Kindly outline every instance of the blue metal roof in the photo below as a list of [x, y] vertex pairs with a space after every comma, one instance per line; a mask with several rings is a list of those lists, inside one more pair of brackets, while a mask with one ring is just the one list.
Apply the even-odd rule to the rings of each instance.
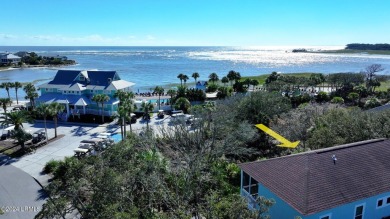
[[51, 81], [47, 84], [68, 85], [72, 85], [77, 82], [81, 84], [87, 85], [91, 85], [102, 86], [106, 87], [110, 85], [111, 81], [113, 81], [116, 74], [116, 71], [87, 71], [88, 79], [90, 80], [86, 81], [75, 81], [76, 77], [82, 72], [79, 70], [59, 70], [52, 81]]
[[48, 83], [49, 84], [67, 85], [73, 84], [75, 79], [81, 71], [79, 70], [58, 70], [58, 71], [53, 80]]
[[[105, 86], [105, 87], [109, 86], [112, 80], [114, 80], [114, 77], [116, 73], [116, 71], [87, 71], [89, 80], [89, 85]], [[109, 80], [110, 78], [111, 80], [111, 81]]]

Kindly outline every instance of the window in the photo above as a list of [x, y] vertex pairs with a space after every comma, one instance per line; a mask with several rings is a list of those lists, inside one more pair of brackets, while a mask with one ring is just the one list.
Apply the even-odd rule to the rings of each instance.
[[320, 217], [319, 219], [331, 219], [331, 215], [330, 214], [321, 216]]
[[356, 206], [355, 211], [355, 215], [354, 219], [363, 219], [364, 211], [364, 205], [359, 205], [361, 206]]
[[383, 206], [383, 199], [379, 199], [377, 202], [377, 207], [379, 207]]
[[387, 197], [386, 204], [390, 204], [390, 197]]
[[245, 189], [248, 193], [249, 192], [250, 184], [249, 186], [250, 182], [250, 177], [247, 173], [243, 172], [243, 185], [244, 191]]

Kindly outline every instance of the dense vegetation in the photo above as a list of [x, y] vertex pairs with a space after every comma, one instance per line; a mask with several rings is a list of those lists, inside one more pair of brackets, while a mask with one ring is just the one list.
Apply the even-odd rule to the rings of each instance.
[[22, 65], [23, 63], [27, 65], [71, 65], [77, 63], [73, 60], [64, 60], [60, 58], [54, 57], [38, 56], [36, 53], [32, 52], [30, 53], [28, 53], [28, 55], [23, 56], [19, 65]]
[[351, 44], [347, 44], [345, 48], [345, 49], [356, 50], [390, 50], [390, 44], [367, 44], [353, 43]]
[[[210, 74], [209, 89], [225, 89], [234, 90], [237, 94], [223, 96], [213, 104], [210, 102], [203, 105], [193, 106], [186, 104], [189, 91], [184, 84], [176, 91], [168, 91], [168, 94], [176, 97], [178, 107], [184, 106], [195, 118], [191, 127], [179, 122], [154, 131], [147, 126], [142, 136], [137, 136], [131, 132], [122, 135], [127, 136], [125, 140], [97, 155], [79, 159], [73, 157], [57, 162], [50, 162], [45, 170], [54, 176], [51, 182], [45, 189], [51, 197], [36, 218], [60, 218], [71, 213], [78, 214], [83, 218], [255, 218], [266, 218], [268, 209], [276, 202], [260, 196], [256, 199], [260, 207], [259, 211], [248, 211], [246, 200], [239, 196], [240, 177], [238, 163], [270, 158], [374, 138], [390, 138], [390, 110], [379, 112], [366, 110], [390, 101], [390, 90], [380, 92], [375, 89], [387, 78], [376, 74], [384, 69], [379, 65], [370, 65], [362, 73], [342, 73], [325, 76], [321, 74], [312, 74], [308, 77], [285, 75], [274, 72], [267, 77], [262, 89], [255, 89], [257, 83], [252, 79], [242, 80], [238, 72], [232, 71], [228, 73], [222, 85], [217, 83], [219, 79], [217, 74]], [[254, 127], [260, 123], [270, 127], [291, 141], [301, 141], [297, 148], [291, 149], [277, 147], [278, 142]], [[318, 90], [322, 87], [331, 87], [335, 90], [330, 93]], [[198, 96], [194, 89], [191, 95]], [[182, 75], [184, 83], [188, 80]], [[145, 105], [145, 113], [149, 113]], [[307, 88], [313, 89], [308, 93]]]
[[[236, 163], [246, 161], [252, 154], [256, 154], [253, 147], [259, 133], [255, 128], [245, 120], [241, 119], [239, 111], [252, 102], [241, 102], [239, 97], [225, 100], [216, 106], [200, 107], [195, 107], [192, 113], [198, 118], [189, 132], [185, 123], [180, 123], [161, 130], [153, 136], [151, 129], [146, 130], [146, 134], [141, 137], [129, 134], [127, 140], [108, 149], [99, 155], [82, 159], [68, 158], [56, 165], [50, 164], [50, 169], [53, 173], [53, 181], [46, 189], [52, 198], [44, 206], [38, 218], [53, 218], [60, 217], [68, 212], [77, 212], [84, 218], [189, 218], [193, 217], [220, 218], [262, 218], [266, 216], [256, 211], [248, 211], [246, 202], [239, 194], [240, 176]], [[270, 200], [259, 198], [259, 202], [263, 207], [264, 213], [274, 203]], [[264, 93], [265, 97], [272, 94]], [[269, 112], [274, 111], [269, 107]]]

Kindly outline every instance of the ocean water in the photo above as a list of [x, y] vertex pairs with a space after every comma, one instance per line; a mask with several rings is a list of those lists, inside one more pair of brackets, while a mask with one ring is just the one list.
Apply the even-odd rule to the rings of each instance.
[[[385, 69], [384, 74], [390, 74], [390, 56], [382, 55], [354, 54], [323, 54], [301, 53], [290, 53], [295, 47], [20, 47], [0, 46], [0, 52], [33, 51], [43, 56], [52, 55], [63, 55], [76, 61], [77, 65], [64, 67], [60, 69], [70, 69], [87, 70], [91, 69], [106, 70], [116, 70], [121, 78], [136, 83], [133, 91], [148, 91], [156, 85], [167, 85], [180, 82], [176, 76], [181, 73], [186, 74], [190, 77], [189, 82], [193, 82], [192, 73], [197, 71], [200, 75], [200, 80], [207, 80], [210, 73], [215, 72], [221, 78], [226, 75], [229, 70], [234, 70], [240, 72], [242, 76], [249, 76], [265, 74], [269, 74], [273, 71], [286, 73], [307, 72], [335, 73], [340, 72], [358, 72], [372, 64], [381, 64]], [[0, 72], [0, 82], [9, 81], [32, 82], [38, 85], [48, 81], [53, 78], [58, 69], [45, 69], [24, 69]], [[304, 47], [310, 49], [339, 49], [343, 46], [336, 47]], [[0, 97], [6, 97], [5, 89], [0, 89]], [[20, 97], [24, 98], [24, 92], [20, 91]], [[14, 96], [13, 89], [10, 94]]]

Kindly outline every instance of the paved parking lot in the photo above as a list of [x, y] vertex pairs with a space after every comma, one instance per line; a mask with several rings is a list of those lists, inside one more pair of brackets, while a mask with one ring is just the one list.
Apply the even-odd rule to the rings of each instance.
[[[96, 136], [101, 132], [120, 133], [120, 127], [114, 124], [104, 125], [100, 126], [91, 124], [72, 124], [62, 123], [57, 129], [57, 134], [59, 135], [63, 134], [63, 137], [39, 148], [36, 151], [22, 157], [3, 160], [3, 163], [10, 164], [26, 172], [38, 180], [41, 184], [46, 185], [49, 177], [41, 172], [47, 162], [51, 160], [61, 160], [67, 156], [71, 156], [75, 155], [73, 150], [79, 146], [80, 141], [92, 138]], [[164, 119], [157, 119], [155, 114], [148, 125], [157, 131], [158, 131], [159, 127], [168, 125], [170, 121], [170, 117], [169, 116]], [[33, 124], [24, 124], [24, 128], [32, 133], [45, 127], [43, 122], [37, 122]], [[137, 123], [131, 125], [134, 132], [138, 132], [147, 126], [141, 119], [138, 119]], [[48, 134], [49, 138], [54, 137], [54, 126], [52, 122], [47, 123]], [[127, 131], [129, 131], [129, 126], [127, 126]]]

